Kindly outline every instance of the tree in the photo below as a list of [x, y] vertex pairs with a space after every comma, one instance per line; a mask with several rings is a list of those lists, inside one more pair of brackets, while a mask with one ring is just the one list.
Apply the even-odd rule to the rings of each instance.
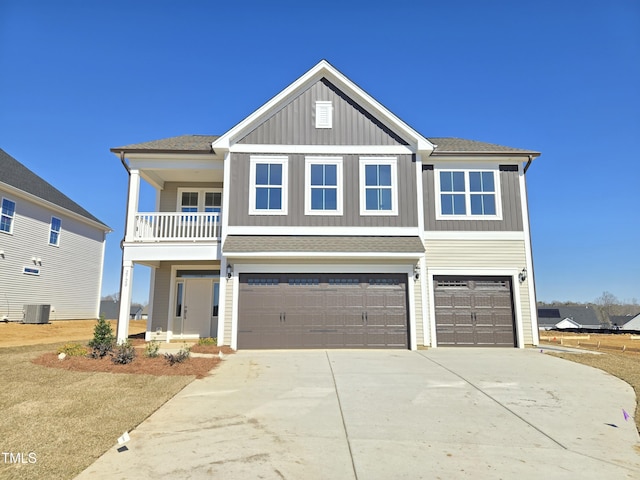
[[613, 307], [619, 303], [619, 301], [615, 295], [608, 291], [604, 291], [601, 296], [595, 299], [595, 302], [599, 309], [602, 315], [603, 324], [604, 323], [610, 326], [611, 324], [610, 318], [613, 313]]
[[119, 300], [119, 292], [114, 292], [116, 293], [109, 294], [102, 297], [101, 300], [110, 300], [114, 302], [118, 302]]

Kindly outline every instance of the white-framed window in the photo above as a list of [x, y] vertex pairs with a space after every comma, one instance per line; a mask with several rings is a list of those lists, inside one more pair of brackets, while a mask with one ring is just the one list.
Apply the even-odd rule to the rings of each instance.
[[59, 246], [60, 241], [61, 225], [61, 221], [59, 218], [52, 216], [51, 219], [50, 229], [49, 236], [49, 244], [53, 246]]
[[29, 267], [25, 266], [24, 268], [23, 266], [23, 274], [37, 276], [41, 275], [40, 274], [40, 268], [34, 267]]
[[397, 157], [360, 157], [360, 215], [398, 215], [398, 195], [397, 172]]
[[333, 110], [331, 101], [315, 101], [315, 127], [319, 129], [328, 129], [332, 128], [332, 114]]
[[288, 157], [284, 156], [251, 156], [250, 163], [249, 215], [286, 215], [288, 210]]
[[15, 209], [16, 205], [15, 202], [6, 198], [2, 198], [2, 201], [0, 217], [0, 232], [11, 234], [13, 233], [13, 227], [15, 215]]
[[178, 189], [178, 202], [177, 209], [181, 212], [207, 212], [220, 213], [222, 206], [222, 189], [201, 189], [184, 187]]
[[464, 220], [475, 219], [498, 220], [502, 219], [502, 214], [500, 192], [500, 179], [498, 166], [482, 166], [471, 168], [453, 168], [445, 166], [434, 169], [435, 181], [436, 219], [455, 219]]
[[305, 215], [343, 215], [343, 161], [342, 157], [305, 157]]

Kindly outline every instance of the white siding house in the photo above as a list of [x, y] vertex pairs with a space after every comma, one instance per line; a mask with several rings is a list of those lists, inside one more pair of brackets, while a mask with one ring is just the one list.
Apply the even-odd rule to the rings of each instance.
[[92, 319], [98, 317], [106, 235], [111, 231], [109, 227], [5, 152], [0, 149], [0, 199], [2, 211], [0, 221], [0, 320], [22, 321], [24, 305], [50, 305], [49, 320], [76, 319]]

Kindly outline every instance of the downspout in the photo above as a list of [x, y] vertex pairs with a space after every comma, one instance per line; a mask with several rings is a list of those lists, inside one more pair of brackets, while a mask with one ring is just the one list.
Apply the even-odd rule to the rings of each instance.
[[[125, 217], [123, 237], [120, 243], [120, 247], [122, 252], [121, 265], [120, 277], [119, 292], [119, 303], [122, 298], [122, 285], [124, 273], [124, 245], [128, 224], [129, 202], [129, 193], [131, 181], [131, 173], [130, 169], [126, 163], [125, 159], [125, 155], [124, 151], [120, 151], [120, 160], [128, 174], [128, 180], [127, 199], [125, 209]], [[117, 324], [118, 326], [120, 323], [119, 318]], [[118, 332], [116, 328], [116, 337], [119, 332]]]
[[526, 173], [530, 166], [533, 160], [533, 155], [529, 155], [529, 159], [524, 169], [523, 173], [526, 174]]
[[[535, 264], [533, 256], [533, 251], [531, 231], [530, 218], [528, 195], [528, 188], [526, 191], [527, 217], [529, 241], [529, 249], [531, 257], [531, 273], [530, 271], [532, 286], [533, 284], [533, 293], [535, 309], [536, 332], [539, 332], [539, 328], [537, 310], [537, 290], [535, 280]], [[532, 163], [534, 156], [530, 154], [528, 161], [523, 171], [524, 176]], [[539, 343], [539, 336], [534, 334], [534, 341], [537, 339]], [[526, 177], [525, 179], [525, 185], [526, 183]]]

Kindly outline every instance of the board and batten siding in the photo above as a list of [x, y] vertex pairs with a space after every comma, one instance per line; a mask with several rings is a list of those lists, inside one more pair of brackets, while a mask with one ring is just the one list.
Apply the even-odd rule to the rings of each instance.
[[[28, 200], [0, 192], [0, 197], [6, 197], [16, 202], [16, 208], [12, 235], [0, 232], [0, 248], [4, 253], [0, 258], [0, 316], [8, 315], [10, 321], [22, 321], [24, 304], [51, 304], [50, 320], [96, 319], [99, 310], [105, 231]], [[50, 224], [52, 215], [62, 220], [59, 246], [49, 245]], [[23, 267], [35, 267], [40, 269], [40, 276], [23, 274]], [[40, 258], [42, 265], [34, 265], [33, 257]]]
[[[249, 144], [316, 145], [407, 145], [406, 141], [400, 138], [330, 82], [323, 78], [294, 98], [269, 118], [241, 139], [238, 143]], [[333, 110], [332, 128], [315, 128], [315, 101], [331, 101]]]
[[415, 316], [409, 320], [415, 325], [416, 336], [415, 336], [417, 345], [410, 345], [410, 348], [414, 348], [418, 346], [422, 346], [424, 343], [424, 331], [422, 319], [423, 317], [423, 307], [421, 285], [421, 280], [417, 280], [413, 282], [414, 298], [414, 310]]
[[[507, 269], [519, 271], [526, 266], [525, 242], [521, 240], [429, 240], [425, 240], [426, 256], [426, 262], [428, 269], [460, 269], [459, 275], [465, 275], [465, 269]], [[531, 313], [528, 307], [530, 303], [530, 294], [528, 286], [528, 282], [520, 283], [516, 280], [513, 284], [513, 288], [519, 288], [524, 343], [528, 345], [533, 344]]]
[[434, 170], [432, 165], [424, 165], [422, 173], [423, 189], [424, 222], [426, 231], [523, 231], [523, 225], [521, 203], [521, 195], [519, 185], [519, 172], [500, 168], [501, 203], [502, 207], [502, 220], [436, 220], [436, 214]]
[[224, 337], [223, 339], [218, 339], [218, 345], [225, 345], [230, 346], [232, 339], [232, 326], [234, 310], [234, 284], [238, 279], [234, 277], [228, 280], [222, 280], [227, 282], [224, 301], [225, 303], [224, 314], [224, 318], [219, 318], [218, 321], [224, 323], [223, 333]]
[[222, 189], [222, 182], [194, 182], [190, 183], [178, 182], [165, 182], [164, 187], [160, 192], [159, 212], [177, 212], [180, 199], [178, 197], [178, 189], [186, 189], [184, 190], [192, 189], [196, 190], [203, 189]]
[[[249, 215], [250, 161], [251, 154], [233, 153], [231, 157], [231, 175], [229, 217], [229, 226], [273, 226], [378, 227], [418, 227], [418, 214], [416, 200], [416, 190], [415, 157], [411, 155], [386, 155], [382, 158], [397, 157], [398, 205], [398, 215], [384, 215], [360, 216], [360, 180], [359, 175], [360, 155], [339, 155], [343, 160], [343, 215], [305, 215], [305, 155], [297, 154], [288, 154], [288, 215]], [[366, 154], [367, 158], [376, 156]]]

